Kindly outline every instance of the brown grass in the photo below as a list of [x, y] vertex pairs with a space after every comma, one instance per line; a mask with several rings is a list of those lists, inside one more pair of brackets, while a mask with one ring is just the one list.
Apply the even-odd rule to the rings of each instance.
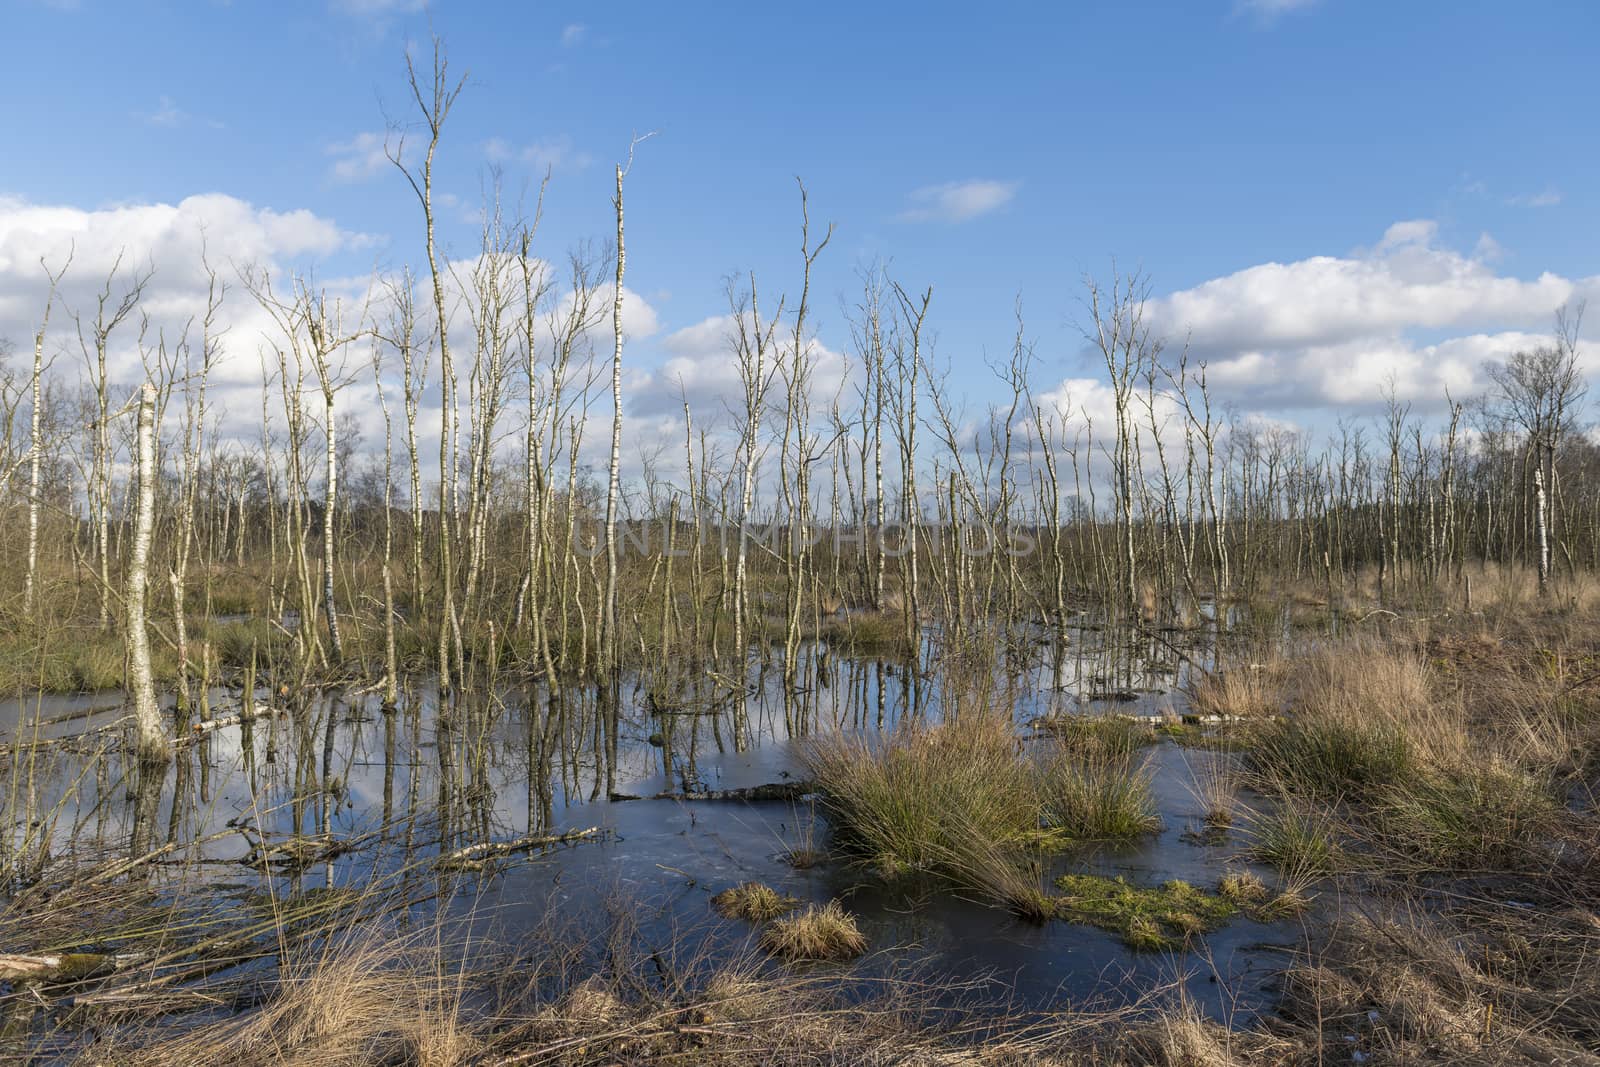
[[1281, 708], [1282, 666], [1274, 661], [1262, 662], [1237, 662], [1216, 670], [1192, 675], [1187, 687], [1187, 694], [1191, 708], [1198, 715], [1226, 720], [1260, 718], [1276, 714]]
[[762, 883], [748, 882], [722, 891], [711, 898], [711, 907], [725, 917], [757, 922], [765, 922], [791, 912], [801, 904], [798, 899], [783, 895]]
[[1592, 913], [1527, 916], [1481, 913], [1461, 922], [1432, 915], [1410, 904], [1386, 912], [1354, 918], [1337, 928], [1325, 950], [1293, 967], [1286, 976], [1285, 1009], [1310, 1039], [1319, 1034], [1325, 1052], [1347, 1058], [1352, 1045], [1375, 1062], [1595, 1064], [1600, 1061], [1600, 981], [1594, 968], [1578, 962], [1596, 950], [1600, 933]]
[[315, 957], [286, 963], [268, 1000], [254, 1012], [104, 1056], [97, 1062], [155, 1064], [165, 1067], [211, 1067], [223, 1055], [233, 1065], [295, 1064], [310, 1067], [398, 1061], [440, 1067], [476, 1062], [485, 1050], [485, 1042], [463, 1018], [459, 985], [418, 942], [388, 936], [350, 932], [336, 937]]
[[798, 915], [773, 921], [762, 934], [761, 945], [770, 954], [788, 961], [842, 961], [856, 958], [866, 952], [868, 944], [852, 916], [835, 900], [821, 906], [811, 905]]

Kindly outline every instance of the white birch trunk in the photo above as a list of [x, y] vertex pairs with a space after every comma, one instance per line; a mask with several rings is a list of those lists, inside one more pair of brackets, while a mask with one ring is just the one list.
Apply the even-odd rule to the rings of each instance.
[[620, 458], [622, 418], [621, 374], [622, 370], [623, 334], [622, 316], [625, 261], [623, 190], [624, 167], [616, 167], [616, 192], [615, 205], [617, 229], [615, 280], [612, 309], [614, 340], [611, 387], [613, 403], [613, 414], [605, 524], [605, 546], [607, 561], [607, 572], [602, 622], [604, 630], [600, 651], [604, 670], [614, 669], [617, 660], [616, 601], [618, 562], [616, 540], [617, 507], [620, 490]]
[[152, 673], [150, 642], [146, 624], [146, 605], [148, 586], [148, 568], [154, 525], [156, 469], [155, 418], [157, 391], [155, 386], [147, 382], [141, 388], [137, 419], [137, 496], [134, 533], [129, 562], [126, 591], [127, 655], [129, 666], [129, 688], [133, 698], [138, 754], [145, 762], [165, 762], [169, 757], [167, 743], [160, 720]]

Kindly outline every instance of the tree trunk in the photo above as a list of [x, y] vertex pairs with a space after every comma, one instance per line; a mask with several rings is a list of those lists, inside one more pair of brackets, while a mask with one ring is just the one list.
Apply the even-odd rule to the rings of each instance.
[[161, 725], [152, 675], [150, 642], [146, 624], [146, 602], [148, 586], [148, 568], [154, 524], [156, 471], [155, 416], [157, 389], [148, 382], [142, 386], [137, 415], [137, 499], [134, 534], [129, 563], [126, 592], [127, 654], [137, 734], [137, 751], [141, 760], [149, 763], [164, 762], [169, 758], [167, 741]]

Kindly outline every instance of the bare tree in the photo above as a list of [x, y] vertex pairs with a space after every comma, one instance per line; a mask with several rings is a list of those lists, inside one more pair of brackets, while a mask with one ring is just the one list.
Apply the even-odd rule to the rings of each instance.
[[605, 548], [607, 560], [607, 574], [602, 617], [601, 664], [605, 671], [615, 670], [618, 658], [616, 603], [618, 563], [616, 539], [617, 506], [620, 493], [620, 462], [622, 427], [622, 403], [621, 382], [624, 339], [623, 310], [625, 262], [624, 220], [624, 180], [631, 169], [637, 145], [653, 134], [633, 137], [629, 146], [627, 162], [616, 166], [614, 205], [616, 225], [615, 273], [612, 306], [612, 317], [614, 341], [611, 380], [613, 414], [605, 516]]
[[452, 527], [455, 472], [455, 377], [449, 345], [449, 311], [445, 296], [443, 274], [436, 249], [433, 201], [433, 165], [445, 122], [466, 83], [466, 76], [451, 82], [442, 40], [435, 36], [433, 43], [431, 75], [425, 85], [409, 53], [406, 62], [409, 88], [428, 139], [422, 162], [415, 170], [404, 159], [405, 134], [399, 131], [386, 142], [385, 152], [407, 180], [422, 209], [439, 344], [442, 412], [440, 443], [439, 571], [443, 587], [438, 639], [439, 690], [443, 694], [451, 689], [450, 640], [453, 634], [460, 652], [460, 635], [456, 617]]
[[1487, 368], [1505, 417], [1525, 433], [1527, 464], [1531, 466], [1535, 501], [1534, 526], [1540, 592], [1545, 592], [1550, 574], [1550, 543], [1554, 538], [1551, 498], [1558, 492], [1557, 451], [1562, 442], [1573, 433], [1587, 387], [1579, 367], [1578, 337], [1585, 306], [1581, 303], [1574, 307], [1563, 307], [1556, 312], [1556, 338], [1553, 344], [1515, 352], [1503, 365], [1491, 364]]
[[42, 385], [45, 366], [44, 347], [51, 313], [60, 281], [70, 266], [71, 253], [58, 271], [53, 271], [40, 260], [49, 282], [49, 290], [40, 326], [35, 339], [31, 378], [31, 415], [28, 458], [30, 471], [29, 486], [27, 565], [25, 581], [24, 612], [30, 616], [35, 609], [40, 508], [41, 504], [41, 467], [44, 449], [43, 436], [45, 413]]
[[121, 296], [113, 301], [112, 288], [121, 267], [122, 257], [119, 253], [97, 297], [95, 315], [86, 338], [81, 316], [77, 321], [80, 344], [91, 373], [95, 407], [88, 494], [94, 527], [94, 546], [99, 578], [100, 627], [104, 630], [110, 628], [112, 615], [112, 592], [110, 570], [110, 540], [113, 454], [110, 426], [110, 386], [107, 361], [111, 335], [136, 308], [154, 272], [153, 267], [133, 275]]
[[1160, 351], [1161, 341], [1153, 336], [1145, 315], [1150, 282], [1138, 272], [1122, 276], [1114, 267], [1109, 290], [1092, 277], [1085, 280], [1091, 323], [1084, 333], [1102, 356], [1113, 395], [1116, 438], [1112, 455], [1113, 480], [1118, 513], [1119, 564], [1122, 591], [1130, 608], [1137, 608], [1138, 597], [1137, 584], [1138, 579], [1133, 518], [1133, 477], [1138, 460], [1130, 411], [1134, 389]]

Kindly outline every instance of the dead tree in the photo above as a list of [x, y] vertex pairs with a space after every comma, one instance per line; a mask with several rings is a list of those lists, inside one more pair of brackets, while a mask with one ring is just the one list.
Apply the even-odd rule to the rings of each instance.
[[155, 520], [155, 492], [158, 475], [156, 452], [156, 423], [157, 387], [147, 381], [141, 388], [138, 401], [136, 458], [137, 486], [134, 531], [130, 554], [125, 595], [126, 617], [126, 652], [129, 665], [129, 688], [133, 699], [138, 755], [145, 763], [164, 763], [169, 757], [168, 744], [161, 724], [152, 671], [151, 651], [146, 617], [149, 565]]
[[45, 367], [44, 348], [51, 312], [59, 284], [71, 262], [71, 255], [58, 271], [53, 272], [40, 260], [49, 281], [49, 290], [41, 323], [35, 339], [31, 378], [31, 414], [28, 457], [30, 471], [29, 480], [27, 566], [25, 580], [24, 613], [31, 616], [35, 608], [41, 496], [41, 465], [44, 448], [43, 435], [45, 413], [42, 386]]

